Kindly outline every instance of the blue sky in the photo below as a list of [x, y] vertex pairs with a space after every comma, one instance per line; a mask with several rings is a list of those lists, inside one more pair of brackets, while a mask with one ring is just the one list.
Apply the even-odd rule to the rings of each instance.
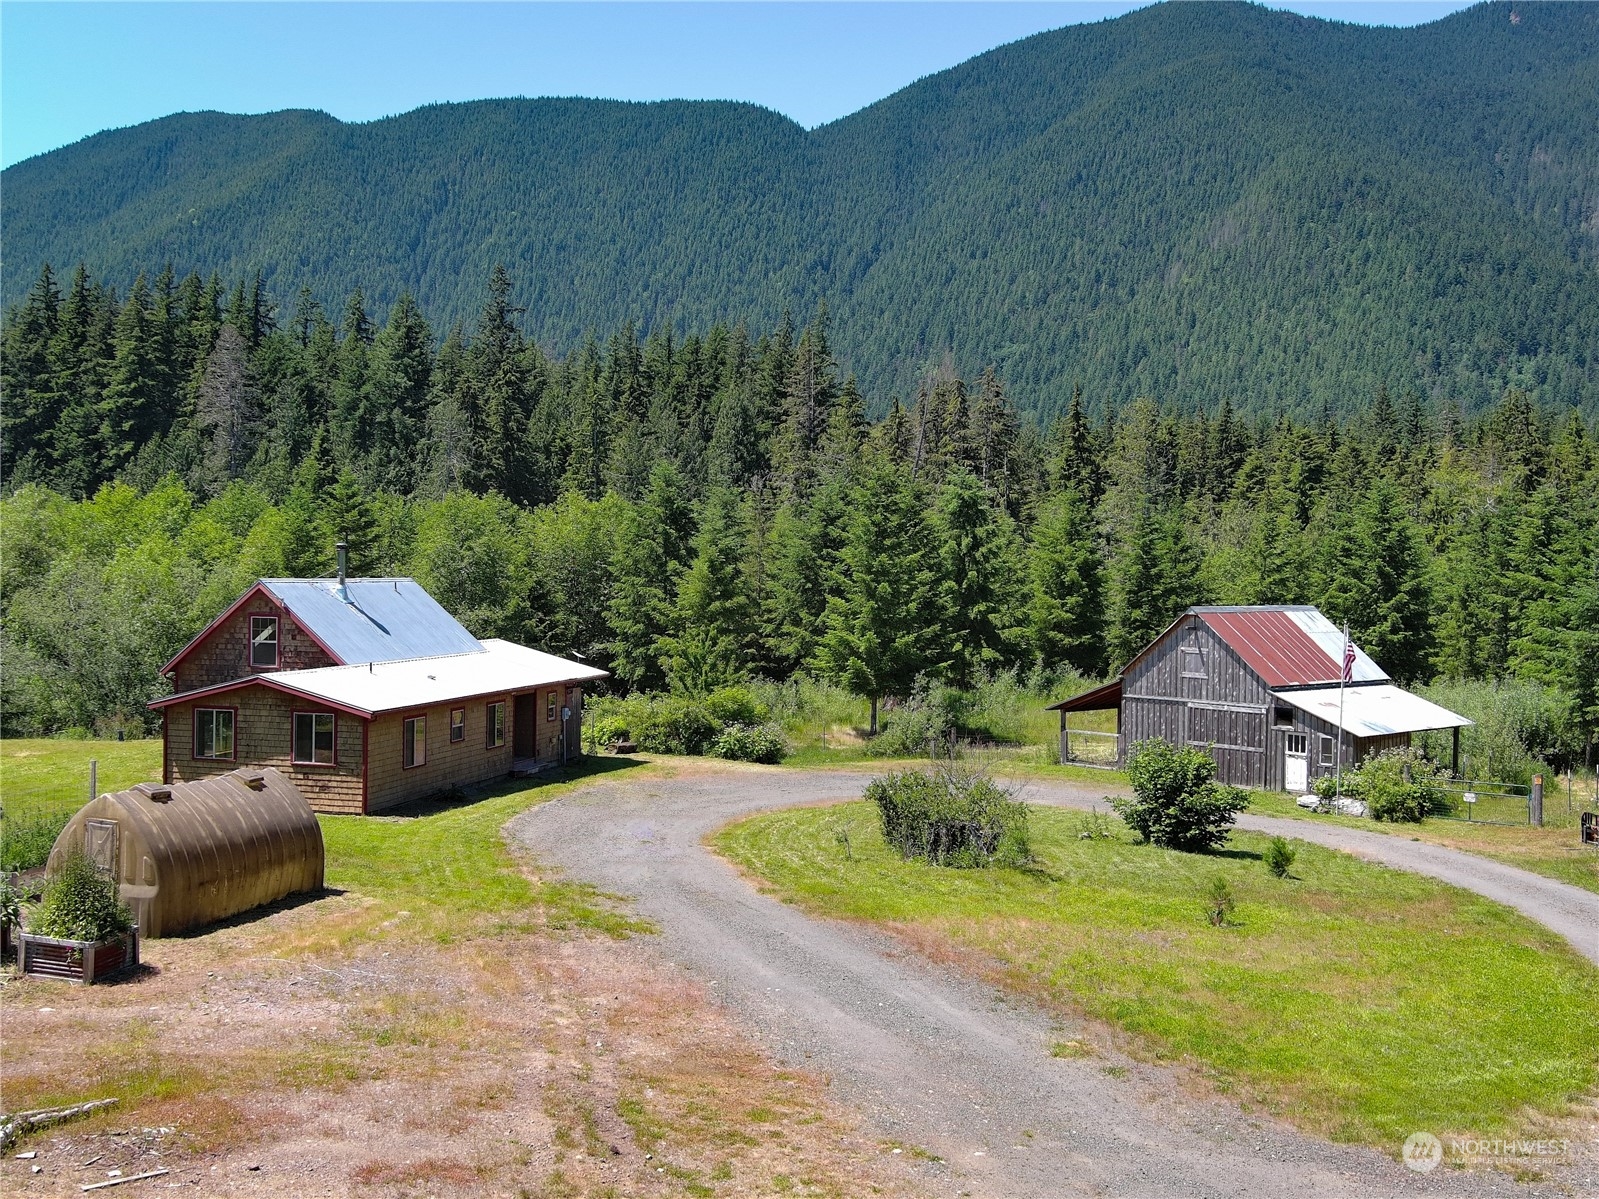
[[[131, 125], [177, 111], [206, 109], [253, 113], [288, 108], [317, 108], [345, 120], [369, 120], [433, 102], [503, 96], [578, 95], [625, 99], [706, 98], [747, 100], [775, 109], [809, 127], [839, 118], [921, 77], [1008, 41], [1062, 25], [1101, 19], [1143, 6], [1129, 2], [647, 3], [41, 3], [6, 0], [0, 7], [0, 162], [7, 165], [107, 128]], [[1366, 2], [1275, 4], [1307, 14], [1378, 24], [1407, 25], [1440, 18], [1464, 3]]]

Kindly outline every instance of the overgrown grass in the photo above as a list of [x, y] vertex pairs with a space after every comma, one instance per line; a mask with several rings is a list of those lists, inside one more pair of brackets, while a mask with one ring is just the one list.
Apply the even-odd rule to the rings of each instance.
[[[897, 926], [918, 942], [975, 951], [1008, 985], [1062, 1009], [1079, 1010], [1124, 1030], [1135, 1053], [1189, 1063], [1247, 1105], [1257, 1104], [1318, 1133], [1393, 1149], [1416, 1128], [1494, 1136], [1525, 1132], [1595, 1086], [1599, 1027], [1599, 973], [1556, 936], [1509, 910], [1464, 892], [1300, 842], [1289, 879], [1272, 878], [1259, 859], [1270, 839], [1238, 832], [1224, 855], [1190, 855], [1138, 845], [1119, 820], [1100, 820], [1110, 836], [1084, 840], [1091, 817], [1044, 807], [1032, 812], [1034, 868], [958, 871], [903, 861], [885, 845], [873, 809], [859, 803], [762, 815], [724, 829], [716, 847], [787, 899], [818, 913]], [[1220, 875], [1238, 900], [1229, 924], [1213, 928], [1205, 918], [1201, 893]]]
[[160, 778], [163, 745], [159, 739], [124, 741], [49, 739], [9, 739], [0, 742], [0, 869], [19, 870], [42, 865], [62, 827], [89, 798], [89, 761], [98, 761], [96, 793], [125, 789], [139, 782]]

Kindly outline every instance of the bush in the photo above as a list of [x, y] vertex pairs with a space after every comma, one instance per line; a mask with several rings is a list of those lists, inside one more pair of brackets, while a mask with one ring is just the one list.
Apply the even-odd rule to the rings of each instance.
[[745, 686], [728, 686], [713, 691], [704, 699], [704, 709], [722, 726], [736, 725], [753, 726], [763, 724], [769, 715]]
[[920, 858], [938, 866], [983, 867], [995, 863], [1020, 866], [1030, 859], [1026, 807], [980, 772], [945, 764], [931, 770], [893, 772], [868, 784], [865, 794], [878, 808], [885, 838], [904, 859]]
[[6, 816], [0, 823], [0, 869], [8, 872], [32, 869], [45, 863], [59, 834], [71, 818], [73, 811], [65, 811], [21, 817]]
[[879, 734], [867, 744], [866, 752], [874, 756], [895, 758], [906, 757], [947, 757], [951, 755], [957, 728], [949, 712], [919, 697], [885, 714]]
[[[1414, 748], [1396, 748], [1379, 753], [1363, 762], [1354, 773], [1358, 776], [1359, 797], [1366, 801], [1371, 816], [1375, 819], [1396, 822], [1418, 822], [1429, 815], [1448, 812], [1447, 795], [1440, 783], [1442, 771]], [[1345, 775], [1347, 793], [1349, 778]]]
[[1204, 898], [1205, 910], [1208, 922], [1215, 927], [1222, 927], [1227, 924], [1236, 906], [1236, 900], [1225, 876], [1217, 875], [1211, 881], [1206, 890]]
[[751, 726], [740, 724], [733, 724], [722, 730], [709, 747], [709, 754], [718, 758], [775, 765], [787, 754], [787, 745], [779, 730], [769, 725]]
[[120, 901], [116, 883], [80, 851], [67, 856], [60, 869], [45, 887], [39, 910], [29, 922], [28, 931], [41, 936], [92, 942], [108, 940], [129, 930], [133, 923], [132, 912]]
[[666, 696], [652, 701], [632, 731], [639, 748], [648, 752], [695, 756], [703, 755], [711, 742], [721, 730], [721, 724], [698, 702], [679, 696]]
[[1129, 755], [1127, 769], [1136, 797], [1110, 801], [1117, 814], [1148, 843], [1194, 853], [1214, 850], [1225, 840], [1238, 812], [1248, 807], [1248, 796], [1242, 789], [1214, 783], [1216, 763], [1206, 752], [1194, 747], [1177, 748], [1158, 738], [1135, 743]]
[[1264, 864], [1272, 875], [1279, 878], [1286, 877], [1296, 856], [1295, 852], [1284, 837], [1277, 836], [1272, 838], [1263, 857]]

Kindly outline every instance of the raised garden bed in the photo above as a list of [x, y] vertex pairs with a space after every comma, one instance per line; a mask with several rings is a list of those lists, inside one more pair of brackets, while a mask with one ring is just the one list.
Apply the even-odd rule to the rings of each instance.
[[22, 973], [36, 977], [60, 979], [80, 983], [92, 983], [136, 967], [139, 962], [138, 928], [104, 941], [92, 942], [53, 938], [18, 932], [18, 965]]

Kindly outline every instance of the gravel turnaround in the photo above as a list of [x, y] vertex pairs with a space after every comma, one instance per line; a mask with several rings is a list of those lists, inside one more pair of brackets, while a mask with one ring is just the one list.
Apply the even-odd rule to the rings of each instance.
[[[870, 928], [812, 917], [759, 892], [702, 844], [707, 834], [731, 820], [757, 811], [858, 798], [869, 776], [759, 768], [694, 766], [673, 777], [599, 782], [518, 815], [506, 830], [547, 864], [558, 864], [572, 876], [634, 899], [639, 913], [659, 923], [661, 950], [709, 986], [779, 1061], [829, 1077], [837, 1099], [859, 1112], [873, 1134], [945, 1160], [917, 1166], [928, 1193], [1014, 1197], [1088, 1195], [1184, 1199], [1231, 1196], [1267, 1199], [1522, 1195], [1592, 1193], [1585, 1177], [1525, 1186], [1493, 1171], [1416, 1173], [1372, 1150], [1323, 1142], [1265, 1117], [1244, 1115], [1229, 1102], [1183, 1094], [1171, 1070], [1118, 1059], [1114, 1076], [1103, 1058], [1053, 1059], [1048, 1045], [1072, 1035], [1039, 1012], [954, 969], [938, 967]], [[1524, 912], [1537, 891], [1518, 889], [1517, 878], [1473, 874], [1481, 860], [1379, 835], [1257, 817], [1248, 826], [1319, 841], [1322, 833], [1387, 842], [1437, 876], [1476, 890], [1472, 879], [1521, 895]], [[1030, 779], [1022, 789], [1028, 802], [1085, 807], [1104, 798], [1102, 789]], [[1470, 864], [1451, 878], [1457, 856]], [[1575, 1173], [1593, 1173], [1585, 1159]]]

